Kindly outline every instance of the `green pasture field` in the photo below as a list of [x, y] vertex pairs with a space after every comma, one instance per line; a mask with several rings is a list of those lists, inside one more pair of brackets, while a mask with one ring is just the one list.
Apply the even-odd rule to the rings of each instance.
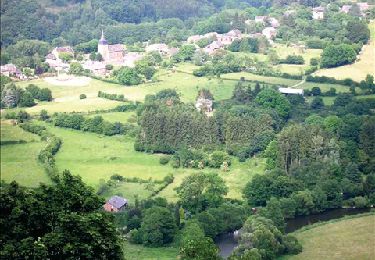
[[[100, 180], [108, 181], [113, 174], [118, 174], [122, 176], [131, 178], [136, 177], [146, 180], [151, 178], [154, 180], [161, 180], [170, 173], [174, 175], [175, 181], [159, 194], [171, 201], [178, 199], [174, 188], [178, 186], [186, 176], [193, 172], [198, 170], [181, 168], [175, 169], [168, 165], [160, 165], [159, 160], [161, 155], [157, 154], [148, 154], [134, 151], [133, 145], [135, 139], [125, 136], [115, 136], [111, 137], [85, 132], [46, 125], [48, 130], [63, 140], [63, 144], [55, 157], [57, 166], [60, 171], [68, 169], [74, 174], [80, 175], [85, 183], [97, 188]], [[242, 190], [247, 182], [257, 173], [263, 173], [265, 166], [265, 160], [260, 158], [250, 159], [244, 163], [239, 163], [236, 158], [232, 158], [233, 162], [229, 172], [223, 172], [217, 169], [205, 168], [203, 172], [217, 172], [225, 181], [229, 187], [229, 191], [227, 197], [241, 199], [242, 194]], [[147, 197], [149, 194], [144, 185], [135, 184], [132, 186], [129, 184], [125, 185], [119, 184], [108, 196], [118, 193], [129, 196], [130, 200], [140, 191], [140, 197]], [[130, 187], [134, 190], [129, 191]]]
[[371, 39], [370, 43], [364, 46], [363, 52], [360, 56], [360, 60], [352, 64], [338, 67], [337, 68], [323, 69], [316, 72], [315, 75], [322, 76], [333, 77], [339, 79], [351, 78], [356, 81], [360, 81], [365, 79], [366, 75], [369, 74], [375, 76], [375, 21], [370, 23]]
[[174, 247], [161, 247], [157, 248], [145, 247], [141, 245], [130, 244], [129, 242], [125, 242], [124, 241], [123, 246], [124, 255], [126, 259], [139, 260], [173, 260], [177, 259], [178, 252], [178, 248]]
[[375, 258], [375, 251], [374, 247], [375, 243], [375, 214], [371, 214], [329, 222], [325, 224], [323, 223], [311, 228], [293, 233], [302, 244], [303, 248], [303, 252], [295, 256], [290, 256], [284, 257], [281, 259], [296, 260], [302, 259], [317, 260], [323, 259], [342, 260], [355, 260], [359, 259], [364, 260], [371, 260]]
[[[85, 112], [113, 108], [123, 102], [114, 101], [97, 97], [98, 90], [112, 94], [122, 94], [130, 101], [142, 101], [147, 94], [154, 94], [164, 89], [170, 88], [176, 90], [180, 95], [183, 102], [193, 102], [196, 98], [199, 89], [204, 88], [208, 88], [213, 94], [216, 100], [228, 99], [231, 96], [236, 82], [232, 80], [210, 79], [205, 77], [199, 78], [187, 73], [175, 72], [161, 70], [159, 73], [159, 82], [141, 84], [137, 86], [129, 87], [105, 82], [93, 79], [85, 86], [81, 87], [59, 86], [53, 85], [41, 79], [17, 83], [20, 87], [25, 87], [29, 84], [33, 84], [51, 89], [54, 98], [54, 102], [43, 102], [33, 107], [25, 109], [28, 113], [38, 114], [42, 109], [46, 109], [49, 113], [58, 112]], [[79, 97], [80, 94], [86, 94], [87, 98], [80, 100]]]
[[[41, 182], [48, 184], [51, 182], [48, 176], [37, 159], [39, 153], [45, 144], [38, 136], [26, 132], [17, 126], [13, 126], [9, 121], [1, 121], [1, 139], [2, 145], [0, 146], [1, 150], [1, 179], [7, 182], [16, 181], [27, 187], [36, 187]], [[25, 141], [21, 143], [16, 142]]]

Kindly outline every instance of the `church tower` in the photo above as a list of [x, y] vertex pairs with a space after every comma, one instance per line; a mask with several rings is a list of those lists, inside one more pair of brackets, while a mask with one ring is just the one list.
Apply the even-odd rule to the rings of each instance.
[[103, 29], [102, 32], [101, 38], [98, 43], [98, 53], [100, 53], [101, 54], [104, 61], [108, 61], [109, 59], [109, 46], [107, 40], [105, 39]]

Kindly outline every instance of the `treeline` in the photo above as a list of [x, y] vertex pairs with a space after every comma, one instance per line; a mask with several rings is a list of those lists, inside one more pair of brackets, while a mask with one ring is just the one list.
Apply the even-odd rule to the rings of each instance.
[[82, 115], [78, 114], [73, 114], [59, 113], [54, 116], [52, 120], [54, 125], [56, 126], [68, 128], [101, 134], [108, 136], [111, 136], [121, 134], [129, 134], [134, 135], [137, 130], [135, 126], [127, 123], [123, 124], [119, 122], [112, 123], [104, 120], [101, 116], [95, 116], [91, 118], [90, 117], [86, 118]]
[[46, 88], [41, 89], [37, 86], [33, 84], [29, 84], [25, 90], [16, 86], [13, 82], [8, 84], [1, 87], [1, 108], [5, 108], [24, 107], [31, 107], [37, 104], [33, 101], [36, 99], [40, 101], [45, 101], [49, 102], [52, 101], [52, 93], [50, 89]]
[[[240, 82], [235, 89], [233, 100], [217, 110], [212, 117], [208, 117], [191, 106], [180, 102], [177, 94], [163, 98], [155, 96], [149, 96], [143, 108], [140, 112], [140, 124], [141, 130], [135, 144], [135, 149], [139, 151], [159, 152], [172, 154], [179, 150], [181, 154], [176, 153], [172, 159], [172, 165], [197, 168], [211, 165], [208, 154], [198, 151], [205, 147], [210, 147], [210, 150], [224, 150], [243, 159], [263, 150], [287, 117], [291, 106], [287, 98], [275, 90], [268, 88], [262, 90], [258, 87], [254, 90]], [[183, 152], [185, 146], [190, 148], [189, 153]]]
[[128, 100], [124, 97], [124, 95], [122, 94], [111, 94], [100, 91], [98, 91], [98, 97], [107, 99], [112, 100], [124, 102]]
[[38, 156], [38, 160], [42, 163], [47, 173], [53, 182], [57, 182], [59, 174], [56, 166], [55, 161], [54, 155], [58, 152], [62, 144], [62, 140], [54, 135], [48, 132], [46, 127], [31, 123], [24, 123], [19, 126], [24, 130], [40, 136], [42, 140], [47, 142], [47, 144], [40, 152]]
[[[91, 187], [85, 185], [81, 178], [64, 171], [62, 175], [58, 177], [53, 185], [42, 184], [34, 188], [25, 188], [14, 182], [2, 184], [0, 196], [1, 200], [0, 209], [2, 213], [0, 217], [1, 227], [0, 239], [5, 242], [0, 243], [0, 253], [3, 259], [12, 259], [16, 258], [23, 259], [33, 258], [46, 259], [77, 259], [84, 255], [88, 258], [93, 259], [99, 256], [106, 259], [124, 259], [120, 240], [113, 222], [113, 217], [98, 209], [104, 204], [104, 200], [96, 195]], [[67, 245], [73, 246], [74, 250], [66, 250]]]

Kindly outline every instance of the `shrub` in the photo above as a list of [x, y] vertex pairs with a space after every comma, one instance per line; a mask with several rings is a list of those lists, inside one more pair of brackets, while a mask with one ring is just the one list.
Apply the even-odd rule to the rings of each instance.
[[315, 58], [312, 58], [310, 61], [310, 65], [313, 66], [318, 66], [319, 63], [319, 59]]
[[170, 160], [170, 156], [166, 155], [164, 155], [160, 157], [159, 162], [161, 165], [165, 165], [169, 163]]
[[80, 96], [80, 99], [86, 99], [87, 98], [86, 94], [80, 94], [79, 98]]
[[353, 205], [357, 208], [363, 208], [368, 207], [369, 203], [369, 200], [365, 197], [359, 196], [354, 198], [353, 199]]
[[341, 45], [331, 45], [327, 47], [323, 50], [321, 61], [321, 66], [324, 68], [328, 68], [340, 66], [344, 65], [349, 64], [355, 61], [356, 57], [356, 53], [354, 49], [351, 45], [343, 44], [339, 44]]
[[215, 151], [210, 155], [209, 162], [209, 166], [215, 168], [220, 168], [223, 163], [223, 162], [227, 162], [229, 166], [231, 162], [230, 159], [229, 155], [227, 153], [220, 151]]
[[300, 65], [305, 63], [304, 58], [300, 55], [289, 55], [286, 57], [287, 58], [280, 61], [281, 63], [290, 64], [295, 64]]

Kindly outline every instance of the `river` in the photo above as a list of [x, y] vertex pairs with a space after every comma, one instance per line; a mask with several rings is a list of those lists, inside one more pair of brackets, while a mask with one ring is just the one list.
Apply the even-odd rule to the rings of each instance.
[[[286, 233], [290, 233], [295, 231], [305, 226], [313, 224], [318, 222], [322, 222], [340, 218], [349, 215], [353, 215], [368, 212], [371, 210], [368, 208], [364, 209], [344, 208], [339, 209], [334, 209], [323, 212], [318, 214], [314, 214], [306, 216], [299, 216], [293, 219], [288, 219], [286, 227]], [[215, 238], [215, 242], [217, 246], [218, 246], [220, 250], [220, 254], [223, 258], [227, 258], [238, 244], [237, 240], [234, 236], [232, 231], [231, 233], [222, 234]]]

